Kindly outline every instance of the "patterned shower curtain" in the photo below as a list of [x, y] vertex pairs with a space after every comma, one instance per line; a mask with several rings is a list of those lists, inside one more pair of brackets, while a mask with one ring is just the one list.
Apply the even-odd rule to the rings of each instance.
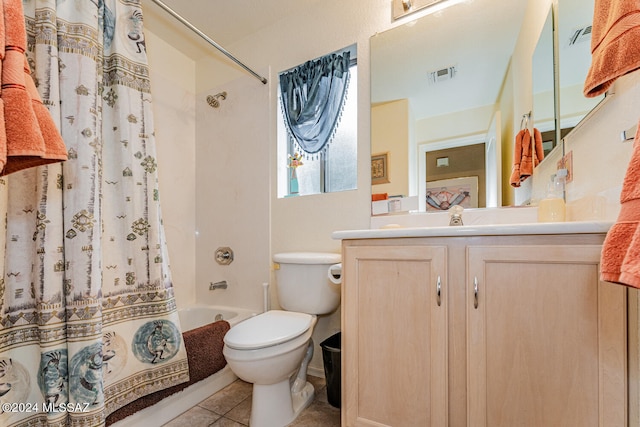
[[149, 78], [139, 0], [24, 0], [29, 65], [40, 95], [56, 121], [67, 146], [69, 161], [16, 173], [0, 179], [0, 216], [6, 236], [0, 235], [0, 399], [0, 425], [5, 426], [90, 426], [103, 425], [106, 415], [141, 396], [188, 380], [188, 368], [175, 303], [160, 213]]

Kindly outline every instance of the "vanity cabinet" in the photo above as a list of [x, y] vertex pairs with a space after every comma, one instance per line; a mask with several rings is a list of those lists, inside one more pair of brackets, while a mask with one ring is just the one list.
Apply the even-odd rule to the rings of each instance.
[[599, 259], [604, 234], [541, 235], [354, 239], [343, 240], [342, 360], [343, 364], [342, 426], [625, 426], [627, 422], [627, 378], [626, 287], [599, 281]]
[[343, 292], [343, 308], [348, 306], [343, 321], [343, 336], [348, 336], [343, 347], [343, 373], [346, 373], [343, 392], [343, 425], [364, 426], [429, 426], [446, 426], [447, 408], [447, 297], [442, 285], [447, 271], [447, 248], [442, 246], [376, 246], [346, 247], [343, 268], [351, 277]]
[[625, 398], [626, 394], [626, 311], [625, 289], [618, 285], [599, 282], [600, 245], [516, 246], [468, 246], [467, 308], [468, 396], [469, 426], [624, 426], [626, 422]]

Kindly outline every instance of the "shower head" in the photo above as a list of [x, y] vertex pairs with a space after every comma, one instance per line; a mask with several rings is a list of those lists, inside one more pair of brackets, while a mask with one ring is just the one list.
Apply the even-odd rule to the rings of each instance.
[[207, 96], [206, 100], [209, 105], [214, 108], [218, 108], [220, 105], [220, 100], [225, 100], [227, 95], [227, 93], [226, 92], [222, 92], [215, 95], [211, 95]]

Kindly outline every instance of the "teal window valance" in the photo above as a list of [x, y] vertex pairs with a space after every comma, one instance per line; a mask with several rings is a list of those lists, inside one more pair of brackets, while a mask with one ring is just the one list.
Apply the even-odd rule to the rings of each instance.
[[284, 119], [289, 133], [301, 151], [311, 156], [325, 150], [334, 134], [339, 122], [349, 80], [350, 52], [346, 51], [340, 54], [330, 54], [303, 64], [280, 74], [279, 78], [281, 94], [281, 101]]

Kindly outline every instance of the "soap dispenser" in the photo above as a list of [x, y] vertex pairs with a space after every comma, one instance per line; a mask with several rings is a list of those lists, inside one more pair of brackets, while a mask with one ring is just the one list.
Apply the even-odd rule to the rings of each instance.
[[546, 197], [539, 202], [538, 209], [538, 222], [560, 222], [565, 221], [564, 181], [564, 177], [566, 176], [566, 169], [559, 169], [557, 173], [551, 176], [551, 180], [548, 185]]

